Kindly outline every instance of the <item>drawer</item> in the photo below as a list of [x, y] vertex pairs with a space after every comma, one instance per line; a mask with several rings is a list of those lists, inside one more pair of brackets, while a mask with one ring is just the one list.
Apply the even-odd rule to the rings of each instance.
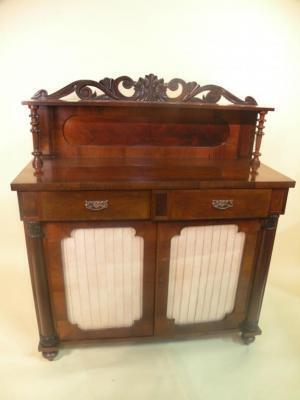
[[177, 190], [169, 192], [168, 206], [169, 210], [168, 215], [169, 219], [176, 220], [207, 219], [221, 218], [260, 217], [267, 216], [270, 206], [271, 190], [263, 189], [229, 189], [227, 190]]
[[119, 220], [142, 219], [148, 219], [150, 215], [150, 193], [146, 191], [71, 191], [67, 192], [42, 192], [40, 195], [40, 220]]

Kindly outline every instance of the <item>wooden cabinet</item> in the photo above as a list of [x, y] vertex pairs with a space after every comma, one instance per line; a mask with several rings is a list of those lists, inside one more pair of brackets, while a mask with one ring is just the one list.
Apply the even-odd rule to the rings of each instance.
[[[213, 85], [201, 87], [194, 82], [186, 83], [178, 78], [166, 84], [151, 74], [135, 82], [127, 77], [99, 81], [77, 81], [50, 95], [44, 89], [24, 103], [30, 107], [33, 139], [33, 160], [12, 183], [12, 189], [18, 192], [20, 215], [24, 223], [30, 271], [40, 337], [39, 350], [51, 361], [57, 353], [60, 345], [84, 340], [157, 337], [171, 338], [176, 335], [241, 332], [243, 341], [249, 344], [260, 332], [258, 322], [279, 214], [284, 213], [288, 191], [296, 182], [260, 163], [259, 157], [265, 114], [274, 109], [258, 106], [253, 98], [240, 99], [224, 89]], [[127, 98], [121, 89], [122, 85], [133, 90], [133, 95]], [[168, 97], [169, 91], [176, 90], [179, 85], [182, 93], [175, 97]], [[80, 101], [68, 101], [65, 97], [74, 92]], [[217, 105], [221, 96], [231, 104]]]

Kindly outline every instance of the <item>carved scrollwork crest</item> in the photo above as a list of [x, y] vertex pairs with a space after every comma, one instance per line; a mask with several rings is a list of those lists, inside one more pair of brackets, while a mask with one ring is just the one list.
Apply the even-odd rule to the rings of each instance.
[[[203, 104], [216, 104], [223, 98], [233, 104], [250, 105], [257, 105], [256, 100], [248, 95], [244, 100], [237, 97], [227, 90], [217, 85], [200, 85], [196, 82], [187, 82], [176, 77], [167, 83], [152, 73], [135, 81], [131, 78], [127, 76], [121, 76], [115, 79], [109, 78], [104, 78], [98, 82], [93, 80], [78, 80], [71, 83], [56, 92], [49, 94], [43, 89], [38, 91], [32, 98], [34, 100], [59, 100], [69, 95], [74, 94], [81, 100], [105, 100], [128, 101], [151, 102], [178, 102], [189, 103], [193, 102]], [[127, 96], [124, 92], [124, 89], [132, 91]]]

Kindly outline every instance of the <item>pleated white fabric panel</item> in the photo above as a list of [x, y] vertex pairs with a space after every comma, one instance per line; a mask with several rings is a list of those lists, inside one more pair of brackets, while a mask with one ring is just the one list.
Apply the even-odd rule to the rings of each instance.
[[135, 229], [127, 228], [97, 228], [77, 229], [72, 231], [71, 237], [63, 239], [61, 243], [68, 319], [71, 323], [76, 324], [83, 330], [128, 327], [132, 326], [135, 320], [141, 319], [142, 313], [143, 254], [144, 248], [143, 238], [135, 236]]
[[172, 238], [171, 247], [167, 314], [168, 318], [175, 319], [175, 323], [179, 325], [221, 320], [229, 313], [233, 311], [245, 239], [245, 233], [238, 231], [238, 225], [213, 225], [211, 226], [197, 226], [184, 228], [179, 235]]

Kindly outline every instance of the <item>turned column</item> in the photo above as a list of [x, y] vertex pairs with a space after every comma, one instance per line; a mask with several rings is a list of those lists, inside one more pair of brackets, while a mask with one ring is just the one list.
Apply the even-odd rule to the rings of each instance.
[[260, 165], [260, 161], [259, 157], [261, 156], [260, 150], [262, 139], [264, 133], [263, 131], [265, 126], [264, 124], [266, 120], [265, 117], [267, 113], [266, 111], [261, 111], [258, 118], [257, 127], [255, 137], [255, 145], [254, 150], [252, 154], [251, 165], [252, 170], [252, 174], [257, 174], [257, 171]]
[[40, 338], [39, 349], [48, 360], [52, 360], [57, 355], [59, 342], [55, 329], [52, 314], [49, 292], [46, 268], [43, 249], [43, 236], [42, 227], [40, 222], [25, 222], [25, 229], [31, 276], [31, 279], [38, 322]]
[[264, 293], [268, 274], [274, 242], [279, 214], [272, 214], [263, 222], [259, 251], [255, 271], [250, 303], [249, 302], [247, 316], [241, 326], [242, 338], [245, 344], [249, 344], [255, 340], [255, 336], [261, 334], [261, 331], [258, 324]]
[[42, 153], [40, 150], [40, 126], [39, 121], [38, 106], [34, 105], [29, 106], [30, 110], [31, 128], [31, 129], [33, 141], [33, 150], [32, 154], [33, 156], [32, 165], [35, 171], [33, 174], [38, 175], [42, 174], [43, 161], [42, 157]]

